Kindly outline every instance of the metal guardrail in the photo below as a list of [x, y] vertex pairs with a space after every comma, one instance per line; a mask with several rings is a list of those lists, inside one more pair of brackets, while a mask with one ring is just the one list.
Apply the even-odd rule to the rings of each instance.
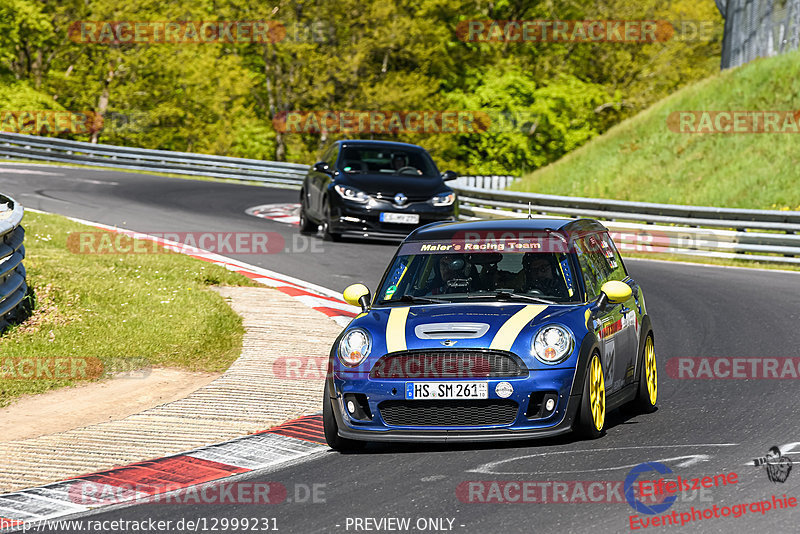
[[286, 185], [299, 187], [308, 169], [306, 165], [180, 152], [124, 147], [67, 140], [62, 139], [0, 132], [0, 155], [11, 157], [105, 167], [112, 167], [187, 175], [195, 175], [263, 182], [274, 185]]
[[[661, 252], [684, 255], [800, 264], [800, 211], [755, 210], [662, 204], [573, 197], [493, 190], [513, 182], [514, 176], [466, 176], [455, 182], [454, 189], [458, 192], [462, 218], [527, 217], [529, 204], [533, 216], [589, 217], [602, 220], [623, 252]], [[122, 147], [0, 132], [0, 156], [172, 173], [256, 181], [298, 189], [309, 167], [305, 165], [187, 153]]]
[[507, 188], [520, 178], [508, 175], [467, 175], [465, 176], [460, 176], [453, 182], [456, 187], [469, 187], [483, 189], [502, 190]]
[[526, 218], [529, 212], [534, 217], [555, 216], [588, 217], [602, 220], [622, 252], [664, 253], [694, 256], [800, 264], [800, 211], [758, 210], [675, 205], [573, 197], [505, 191], [490, 191], [463, 187], [458, 189], [461, 215], [470, 218]]
[[9, 197], [0, 194], [0, 330], [4, 329], [19, 308], [28, 291], [26, 280], [26, 272], [22, 263], [25, 256], [24, 239], [24, 229], [20, 224], [24, 214], [23, 206]]

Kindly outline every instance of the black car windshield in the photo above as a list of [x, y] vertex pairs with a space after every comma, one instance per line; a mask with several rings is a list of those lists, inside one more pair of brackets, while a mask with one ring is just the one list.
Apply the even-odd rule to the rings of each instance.
[[368, 174], [412, 176], [429, 178], [438, 176], [437, 170], [429, 156], [423, 150], [410, 147], [376, 146], [346, 146], [341, 151], [338, 161], [338, 168], [346, 174]]
[[473, 247], [442, 241], [404, 243], [389, 270], [384, 281], [377, 294], [377, 303], [382, 304], [419, 301], [423, 302], [427, 299], [451, 301], [490, 299], [508, 299], [548, 301], [554, 303], [576, 302], [579, 298], [577, 287], [568, 254], [557, 251], [542, 251], [540, 244], [519, 242], [500, 246], [485, 246], [482, 250], [479, 245]]

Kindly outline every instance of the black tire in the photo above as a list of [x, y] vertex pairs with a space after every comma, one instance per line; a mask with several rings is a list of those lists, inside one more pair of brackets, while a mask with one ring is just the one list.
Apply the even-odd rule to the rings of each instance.
[[646, 338], [639, 356], [639, 376], [637, 386], [637, 393], [635, 399], [625, 406], [627, 413], [635, 414], [650, 413], [655, 412], [658, 393], [658, 382], [657, 363], [652, 332], [649, 332]]
[[[605, 433], [606, 411], [606, 396], [602, 365], [599, 354], [595, 352], [590, 358], [587, 366], [576, 431], [580, 436], [586, 439], [597, 439]], [[600, 398], [592, 397], [592, 392], [599, 394]], [[598, 415], [595, 419], [595, 411]]]
[[317, 225], [312, 221], [308, 217], [306, 212], [304, 200], [303, 201], [304, 194], [301, 193], [301, 198], [299, 216], [299, 229], [300, 233], [305, 234], [314, 233], [317, 229]]
[[341, 240], [341, 234], [337, 233], [331, 232], [330, 217], [330, 208], [328, 205], [326, 199], [325, 206], [323, 215], [322, 228], [322, 233], [324, 241], [331, 241], [336, 242]]
[[343, 438], [338, 435], [338, 425], [333, 411], [332, 400], [329, 394], [329, 385], [326, 380], [323, 402], [323, 428], [326, 441], [331, 448], [337, 451], [342, 452], [356, 451], [364, 448], [367, 442]]

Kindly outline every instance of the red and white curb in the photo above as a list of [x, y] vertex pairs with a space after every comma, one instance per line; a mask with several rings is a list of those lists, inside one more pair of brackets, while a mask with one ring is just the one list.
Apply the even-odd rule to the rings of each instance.
[[[304, 304], [328, 316], [343, 328], [360, 312], [360, 308], [349, 305], [342, 300], [339, 293], [315, 284], [201, 249], [148, 234], [76, 218], [68, 217], [70, 220], [111, 232], [125, 235], [132, 238], [155, 242], [172, 251], [179, 252], [194, 258], [221, 266], [229, 270], [243, 275], [257, 282], [276, 289], [298, 300]], [[36, 210], [29, 210], [41, 213], [47, 213]]]
[[135, 502], [151, 502], [157, 496], [198, 485], [221, 480], [236, 475], [266, 468], [271, 468], [326, 451], [321, 415], [317, 414], [300, 418], [252, 435], [174, 455], [90, 474], [43, 486], [0, 495], [0, 530], [9, 531], [27, 527], [43, 521], [60, 518], [109, 506]]
[[299, 215], [300, 203], [293, 204], [266, 204], [253, 207], [246, 209], [245, 212], [250, 215], [266, 219], [281, 223], [299, 225]]

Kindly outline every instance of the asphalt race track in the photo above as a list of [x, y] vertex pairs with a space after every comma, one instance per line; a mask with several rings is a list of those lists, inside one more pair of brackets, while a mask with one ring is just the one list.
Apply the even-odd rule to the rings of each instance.
[[[667, 513], [744, 504], [783, 496], [800, 498], [800, 392], [797, 379], [697, 380], [670, 378], [665, 362], [676, 357], [800, 357], [800, 274], [628, 260], [628, 269], [644, 290], [654, 324], [659, 365], [659, 410], [654, 414], [628, 418], [614, 411], [606, 436], [594, 441], [576, 441], [570, 437], [554, 440], [475, 445], [374, 445], [361, 453], [345, 455], [328, 451], [275, 471], [249, 473], [237, 481], [284, 483], [290, 502], [269, 505], [143, 504], [107, 510], [82, 518], [96, 520], [204, 520], [208, 532], [236, 531], [222, 526], [221, 518], [272, 518], [280, 532], [398, 532], [398, 522], [376, 522], [393, 518], [410, 520], [410, 532], [629, 532], [629, 516], [636, 513], [623, 496], [604, 488], [603, 498], [583, 497], [573, 491], [571, 481], [600, 481], [622, 494], [619, 484], [636, 464], [652, 461], [664, 463], [683, 479], [735, 472], [739, 483], [680, 496]], [[374, 289], [396, 245], [353, 241], [330, 243], [297, 234], [296, 227], [246, 215], [245, 209], [259, 204], [297, 202], [297, 191], [98, 170], [14, 164], [0, 164], [0, 191], [33, 208], [148, 232], [274, 232], [282, 238], [288, 252], [265, 255], [230, 255], [241, 260], [337, 290], [361, 280]], [[749, 510], [740, 517], [701, 519], [682, 526], [652, 526], [646, 531], [761, 532], [796, 532], [800, 507], [762, 512]], [[752, 464], [776, 444], [786, 453], [793, 445], [794, 470], [785, 482], [770, 482], [764, 468]], [[560, 502], [496, 502], [522, 497], [519, 490], [504, 481], [540, 481], [527, 500], [546, 498]], [[318, 485], [317, 503], [305, 498], [305, 489]], [[560, 498], [551, 490], [570, 487]], [[487, 481], [470, 487], [469, 481]]]

